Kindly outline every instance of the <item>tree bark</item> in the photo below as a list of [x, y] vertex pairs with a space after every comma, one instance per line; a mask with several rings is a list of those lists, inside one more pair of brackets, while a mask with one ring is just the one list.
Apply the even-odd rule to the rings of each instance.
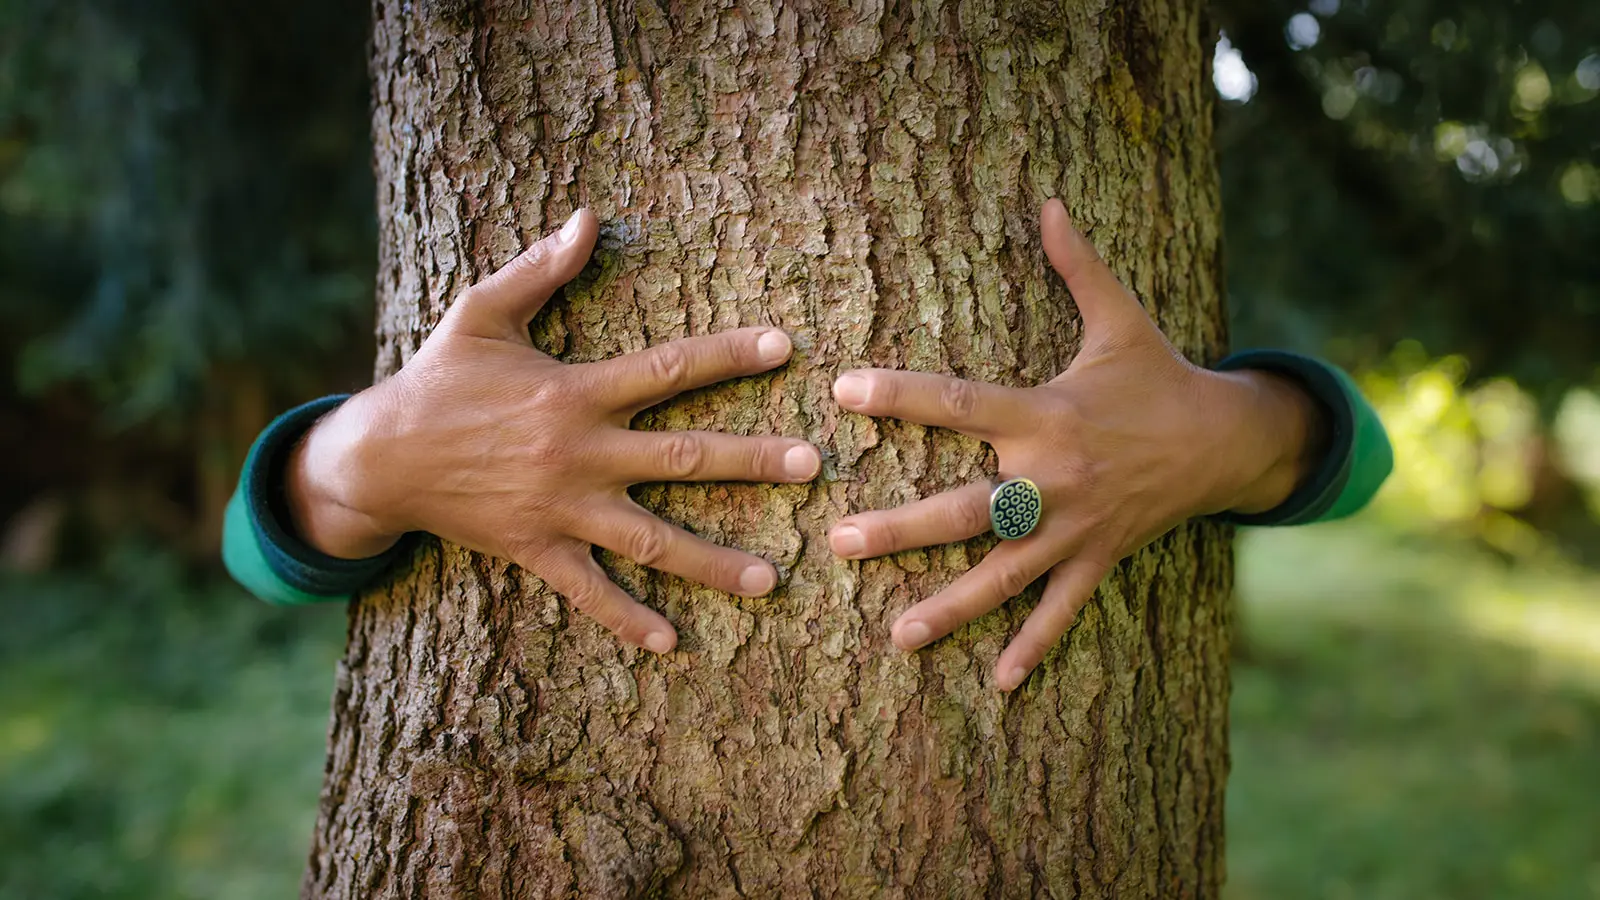
[[535, 343], [566, 360], [595, 360], [684, 336], [755, 324], [781, 325], [796, 337], [796, 358], [779, 372], [694, 393], [643, 415], [635, 426], [803, 435], [825, 449], [822, 478], [804, 486], [646, 486], [637, 497], [671, 521], [774, 560], [784, 580], [768, 599], [734, 598], [601, 555], [621, 583], [677, 623], [681, 648], [662, 658], [624, 647], [518, 568], [429, 539], [392, 578], [352, 604], [348, 650], [338, 675], [323, 798], [303, 894], [312, 897], [1215, 897], [1221, 880], [1231, 548], [1225, 529], [1186, 524], [1120, 566], [1039, 671], [1009, 697], [993, 688], [992, 662], [1033, 604], [1038, 589], [920, 653], [902, 654], [888, 638], [893, 617], [981, 559], [983, 540], [857, 564], [832, 557], [823, 534], [848, 512], [894, 505], [993, 474], [987, 447], [953, 433], [841, 413], [829, 397], [832, 376], [849, 366], [901, 366], [1023, 386], [1049, 380], [1072, 360], [1081, 330], [1074, 305], [1039, 247], [1037, 211], [1058, 195], [1180, 350], [1210, 362], [1226, 345], [1219, 287], [1219, 208], [1206, 63], [1210, 42], [1199, 3], [882, 0], [577, 0], [561, 3], [376, 0], [372, 64], [380, 222], [379, 378], [402, 365], [457, 293], [584, 204], [604, 223], [597, 263], [534, 323]]

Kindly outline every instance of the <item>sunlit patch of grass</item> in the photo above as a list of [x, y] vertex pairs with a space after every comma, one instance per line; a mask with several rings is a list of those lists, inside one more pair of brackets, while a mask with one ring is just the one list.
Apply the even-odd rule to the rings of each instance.
[[1366, 520], [1353, 523], [1247, 534], [1242, 542], [1240, 576], [1242, 656], [1235, 666], [1232, 772], [1229, 799], [1230, 898], [1575, 898], [1600, 896], [1600, 651], [1600, 576], [1554, 564], [1512, 566], [1470, 544], [1399, 537]]
[[1484, 640], [1504, 644], [1533, 652], [1535, 664], [1558, 677], [1581, 679], [1600, 692], [1600, 584], [1594, 579], [1553, 579], [1535, 591], [1528, 585], [1487, 585], [1480, 582], [1467, 586], [1455, 611], [1455, 624]]

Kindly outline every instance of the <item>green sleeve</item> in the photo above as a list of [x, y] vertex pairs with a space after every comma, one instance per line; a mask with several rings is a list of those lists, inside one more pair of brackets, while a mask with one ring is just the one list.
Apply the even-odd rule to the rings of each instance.
[[274, 420], [255, 441], [249, 453], [238, 486], [227, 507], [223, 532], [223, 563], [235, 580], [257, 597], [273, 604], [290, 605], [345, 600], [368, 584], [402, 552], [402, 543], [375, 557], [352, 560], [333, 557], [319, 551], [299, 539], [288, 526], [283, 493], [284, 467], [288, 452], [317, 420], [345, 400], [345, 396], [331, 396], [297, 407]]
[[1238, 524], [1264, 526], [1300, 525], [1339, 519], [1357, 512], [1372, 499], [1393, 468], [1392, 448], [1380, 419], [1349, 376], [1337, 367], [1308, 356], [1280, 350], [1250, 350], [1230, 355], [1216, 367], [1220, 371], [1247, 369], [1270, 371], [1297, 381], [1317, 400], [1329, 418], [1331, 439], [1327, 454], [1310, 477], [1276, 508], [1257, 514], [1223, 513], [1216, 518]]

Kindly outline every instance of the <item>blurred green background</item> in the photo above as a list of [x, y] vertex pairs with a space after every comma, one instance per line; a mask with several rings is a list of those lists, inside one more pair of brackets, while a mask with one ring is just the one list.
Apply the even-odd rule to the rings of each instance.
[[[1397, 447], [1397, 472], [1371, 509], [1345, 524], [1242, 534], [1228, 846], [1231, 898], [1600, 898], [1600, 336], [1600, 3], [1220, 0], [1215, 68], [1235, 344], [1299, 347], [1348, 365], [1380, 409]], [[218, 571], [218, 521], [247, 443], [275, 410], [322, 393], [359, 387], [368, 376], [375, 231], [366, 119], [365, 6], [294, 0], [238, 5], [189, 0], [0, 0], [0, 367], [0, 598], [0, 898], [259, 898], [291, 896], [298, 882], [318, 792], [332, 671], [343, 639], [342, 609], [273, 610], [246, 597]]]

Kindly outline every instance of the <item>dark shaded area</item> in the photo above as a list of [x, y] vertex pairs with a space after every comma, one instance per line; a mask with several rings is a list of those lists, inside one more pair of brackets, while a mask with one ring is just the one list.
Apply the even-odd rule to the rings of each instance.
[[0, 395], [0, 460], [9, 474], [0, 487], [0, 522], [42, 498], [62, 501], [98, 535], [116, 524], [149, 530], [204, 555], [236, 461], [271, 409], [338, 384], [360, 384], [370, 369], [370, 298], [375, 236], [366, 116], [365, 9], [310, 1], [221, 5], [194, 0], [56, 3], [49, 0], [13, 0], [0, 7], [0, 360], [11, 375]]
[[254, 601], [232, 585], [186, 578], [170, 555], [131, 544], [108, 554], [92, 574], [0, 575], [0, 898], [67, 900], [95, 898], [279, 898], [292, 896], [303, 865], [321, 775], [328, 700], [343, 634], [343, 609], [332, 607], [299, 610], [293, 617]]

